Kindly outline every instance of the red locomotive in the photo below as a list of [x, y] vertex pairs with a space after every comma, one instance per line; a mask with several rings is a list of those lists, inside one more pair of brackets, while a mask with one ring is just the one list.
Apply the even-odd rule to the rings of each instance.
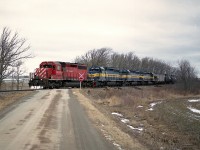
[[65, 62], [45, 61], [40, 64], [39, 68], [36, 69], [34, 73], [30, 73], [30, 77], [29, 86], [43, 86], [43, 88], [57, 88], [65, 86], [73, 86], [71, 87], [79, 86], [79, 80], [83, 80], [82, 81], [87, 79], [87, 66], [82, 64]]
[[127, 70], [121, 70], [110, 67], [92, 67], [87, 70], [87, 66], [83, 64], [64, 62], [45, 61], [40, 64], [39, 68], [36, 69], [35, 72], [30, 74], [30, 77], [29, 86], [41, 86], [44, 88], [48, 88], [71, 87], [78, 87], [80, 86], [80, 82], [81, 80], [83, 86], [86, 87], [93, 87], [114, 86], [126, 86], [137, 85], [160, 84], [175, 83], [176, 79], [175, 76], [171, 75], [163, 74], [158, 74], [142, 72]]

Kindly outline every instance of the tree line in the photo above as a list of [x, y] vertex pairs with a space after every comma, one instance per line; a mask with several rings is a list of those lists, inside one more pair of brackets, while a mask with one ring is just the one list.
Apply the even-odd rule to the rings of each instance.
[[94, 49], [89, 51], [82, 55], [75, 58], [75, 62], [80, 63], [86, 64], [88, 67], [95, 66], [102, 66], [113, 67], [121, 69], [125, 69], [134, 70], [145, 72], [153, 72], [159, 74], [174, 74], [176, 70], [176, 68], [172, 67], [170, 64], [165, 62], [161, 60], [148, 57], [140, 58], [132, 52], [124, 53], [118, 53], [109, 48], [102, 48], [100, 49]]
[[177, 67], [175, 67], [166, 62], [162, 60], [156, 59], [149, 57], [140, 58], [132, 52], [124, 53], [119, 53], [115, 52], [110, 48], [99, 48], [101, 49], [96, 49], [90, 50], [84, 54], [75, 58], [75, 62], [85, 64], [89, 67], [94, 66], [101, 66], [112, 67], [120, 69], [124, 69], [140, 71], [145, 72], [152, 72], [156, 74], [166, 74], [175, 75], [179, 84], [176, 84], [180, 86], [179, 88], [185, 91], [193, 91], [199, 88], [198, 85], [199, 82], [196, 69], [191, 64], [188, 60], [181, 60], [177, 62]]

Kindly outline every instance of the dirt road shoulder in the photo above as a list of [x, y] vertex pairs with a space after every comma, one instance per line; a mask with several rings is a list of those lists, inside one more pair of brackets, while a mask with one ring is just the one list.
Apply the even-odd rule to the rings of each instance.
[[37, 91], [27, 91], [25, 92], [5, 92], [7, 93], [1, 92], [0, 95], [0, 119], [7, 113], [13, 109], [20, 103], [24, 100], [33, 95], [37, 93]]
[[136, 150], [147, 149], [146, 147], [140, 144], [137, 140], [138, 139], [134, 139], [131, 137], [126, 133], [122, 131], [116, 123], [104, 114], [97, 109], [91, 102], [88, 98], [81, 94], [79, 90], [78, 89], [74, 89], [73, 92], [78, 98], [79, 102], [84, 106], [89, 117], [95, 125], [101, 132], [105, 137], [105, 138], [111, 142], [119, 149], [132, 149]]

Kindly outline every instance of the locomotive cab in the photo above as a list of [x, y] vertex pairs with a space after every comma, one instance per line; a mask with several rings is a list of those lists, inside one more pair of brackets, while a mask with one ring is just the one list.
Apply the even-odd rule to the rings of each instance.
[[36, 70], [36, 72], [40, 72], [39, 74], [40, 78], [47, 79], [62, 79], [62, 68], [60, 64], [56, 62], [43, 62], [40, 64], [40, 68]]
[[45, 73], [45, 78], [47, 79], [51, 79], [51, 75], [56, 73], [54, 72], [55, 68], [55, 65], [52, 64], [48, 62], [43, 62], [40, 64], [40, 69], [39, 70], [41, 73], [42, 71], [44, 75]]
[[105, 69], [102, 67], [91, 67], [89, 70], [88, 79], [93, 80], [104, 81], [105, 79]]

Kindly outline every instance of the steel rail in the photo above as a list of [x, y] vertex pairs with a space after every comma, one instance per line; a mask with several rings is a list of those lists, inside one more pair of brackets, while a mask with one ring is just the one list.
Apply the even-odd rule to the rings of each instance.
[[16, 92], [29, 91], [42, 90], [44, 89], [24, 89], [22, 90], [0, 90], [0, 94], [2, 92]]
[[[127, 87], [138, 88], [139, 90], [139, 87], [146, 86], [147, 86], [162, 87], [164, 85], [162, 84], [157, 85], [151, 84], [153, 85], [150, 84], [148, 85], [142, 85], [128, 86], [112, 86], [98, 87], [94, 87], [97, 88], [109, 88], [107, 87], [112, 88], [120, 88]], [[0, 94], [2, 92], [15, 92], [30, 91], [45, 90], [52, 90], [50, 89], [43, 89], [39, 88], [41, 89], [29, 89], [15, 90], [0, 90]], [[75, 87], [63, 87], [61, 88], [57, 88], [60, 89], [70, 89]], [[89, 89], [93, 87], [83, 87], [83, 89], [87, 89], [88, 88]], [[74, 88], [78, 88], [80, 87], [76, 87]]]

